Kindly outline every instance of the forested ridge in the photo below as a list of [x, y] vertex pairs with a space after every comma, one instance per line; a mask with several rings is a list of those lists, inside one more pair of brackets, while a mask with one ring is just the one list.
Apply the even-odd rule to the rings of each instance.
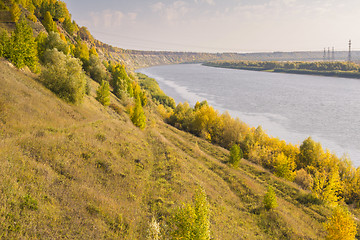
[[256, 71], [262, 71], [279, 72], [299, 74], [321, 75], [326, 76], [344, 77], [353, 78], [360, 78], [360, 65], [356, 63], [352, 62], [340, 61], [316, 61], [308, 62], [286, 61], [282, 62], [276, 61], [230, 61], [223, 60], [219, 61], [207, 62], [203, 64], [207, 66], [226, 68], [237, 69], [251, 70]]
[[[78, 26], [72, 19], [64, 2], [55, 0], [1, 0], [0, 7], [6, 19], [0, 25], [0, 139], [0, 238], [7, 239], [260, 239], [353, 239], [357, 237], [360, 199], [360, 173], [346, 156], [338, 157], [309, 137], [298, 147], [267, 135], [261, 127], [251, 128], [241, 120], [232, 118], [228, 113], [221, 114], [205, 101], [190, 107], [188, 103], [175, 104], [173, 99], [162, 92], [155, 79], [131, 71], [136, 64], [131, 67], [111, 52], [117, 50], [96, 40], [86, 28]], [[181, 56], [169, 62], [183, 62], [187, 59], [178, 53], [166, 53], [170, 56]], [[217, 56], [203, 53], [196, 61]]]

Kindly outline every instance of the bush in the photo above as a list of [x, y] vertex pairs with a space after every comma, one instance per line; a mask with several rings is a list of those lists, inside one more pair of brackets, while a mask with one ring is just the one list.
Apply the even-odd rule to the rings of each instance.
[[205, 191], [201, 188], [198, 188], [192, 203], [187, 204], [182, 207], [177, 209], [173, 217], [172, 222], [174, 224], [171, 235], [171, 239], [175, 239], [194, 240], [192, 239], [201, 240], [210, 240], [210, 213], [209, 204], [206, 197]]
[[230, 152], [229, 160], [230, 164], [231, 164], [236, 167], [239, 163], [243, 156], [242, 150], [240, 148], [237, 144], [235, 144], [231, 147]]
[[46, 49], [52, 49], [56, 48], [57, 50], [62, 52], [66, 55], [68, 55], [70, 52], [70, 48], [66, 42], [62, 39], [61, 38], [60, 34], [56, 32], [50, 32], [46, 40], [45, 45]]
[[311, 204], [315, 205], [319, 205], [323, 204], [323, 201], [315, 196], [315, 195], [311, 193], [307, 193], [305, 194], [300, 194], [296, 199], [299, 203], [307, 205]]
[[134, 125], [140, 128], [140, 129], [144, 129], [146, 125], [146, 117], [143, 110], [141, 103], [139, 98], [136, 99], [136, 104], [133, 110], [130, 111], [130, 117]]
[[85, 94], [86, 79], [79, 60], [65, 55], [61, 52], [56, 49], [51, 50], [46, 50], [44, 56], [44, 60], [46, 64], [46, 69], [42, 72], [41, 78], [47, 88], [48, 88], [56, 94], [61, 98], [68, 102], [73, 103], [77, 103], [81, 102]]
[[294, 182], [296, 183], [303, 188], [303, 189], [308, 190], [312, 189], [314, 182], [314, 181], [311, 175], [306, 172], [306, 170], [302, 169], [301, 169], [297, 171], [296, 174]]
[[97, 88], [97, 93], [96, 100], [98, 100], [101, 104], [105, 106], [109, 106], [110, 104], [110, 92], [109, 83], [106, 81], [102, 81], [102, 82], [98, 89]]
[[265, 194], [263, 202], [264, 204], [265, 209], [268, 210], [273, 209], [277, 207], [277, 204], [276, 195], [273, 188], [270, 186], [269, 185], [267, 193]]
[[29, 195], [28, 194], [24, 196], [20, 205], [20, 208], [23, 209], [27, 208], [28, 209], [33, 210], [37, 210], [38, 208], [38, 204], [36, 200]]
[[96, 55], [91, 55], [89, 61], [87, 70], [89, 73], [91, 78], [100, 84], [104, 79], [105, 81], [109, 79], [109, 76], [107, 71], [105, 67], [100, 60]]

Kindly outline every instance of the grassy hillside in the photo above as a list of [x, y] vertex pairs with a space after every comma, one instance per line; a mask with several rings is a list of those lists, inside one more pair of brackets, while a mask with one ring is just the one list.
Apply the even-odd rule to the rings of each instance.
[[[170, 126], [164, 122], [164, 116], [176, 113], [175, 102], [158, 88], [157, 83], [143, 75], [136, 76], [127, 69], [159, 64], [198, 61], [220, 57], [233, 58], [238, 54], [206, 54], [128, 51], [114, 48], [100, 43], [94, 39], [85, 27], [80, 28], [71, 18], [64, 4], [59, 1], [34, 1], [36, 17], [20, 5], [23, 14], [35, 20], [20, 19], [18, 23], [6, 22], [0, 25], [10, 32], [16, 29], [11, 36], [4, 32], [1, 36], [1, 54], [23, 70], [18, 69], [4, 59], [0, 59], [0, 239], [147, 239], [151, 222], [154, 218], [160, 225], [162, 239], [176, 239], [173, 234], [181, 217], [186, 221], [193, 212], [186, 210], [187, 203], [196, 203], [196, 193], [200, 186], [205, 192], [210, 211], [210, 234], [213, 239], [320, 239], [325, 237], [324, 223], [332, 212], [332, 208], [294, 183], [279, 178], [260, 166], [242, 159], [237, 168], [228, 164], [229, 152], [225, 149]], [[106, 81], [111, 85], [110, 107], [105, 107], [98, 102], [98, 86]], [[264, 206], [264, 197], [270, 186], [274, 189], [278, 205], [275, 209], [267, 210]], [[146, 128], [142, 130], [132, 124], [144, 121], [143, 108], [146, 116]], [[56, 6], [64, 10], [63, 14], [59, 11], [50, 12]], [[38, 33], [46, 28], [50, 35]], [[349, 180], [358, 180], [356, 173]], [[110, 92], [103, 91], [104, 100]], [[73, 104], [61, 100], [58, 96], [62, 97]], [[69, 101], [70, 97], [76, 97], [76, 101]], [[33, 9], [30, 1], [27, 9]], [[34, 41], [33, 34], [39, 36]]]
[[[119, 113], [102, 106], [94, 99], [95, 91], [79, 106], [69, 105], [39, 84], [34, 75], [16, 69], [4, 60], [0, 61], [0, 159], [1, 163], [0, 174], [0, 238], [49, 239], [67, 238], [72, 239], [145, 239], [150, 219], [154, 216], [164, 225], [176, 207], [190, 201], [198, 184], [206, 191], [211, 210], [211, 235], [216, 239], [318, 239], [324, 236], [323, 224], [331, 210], [322, 205], [306, 203], [306, 194], [294, 184], [278, 178], [258, 166], [243, 160], [237, 170], [226, 165], [228, 151], [172, 127], [162, 122], [151, 102], [147, 108], [148, 126], [143, 132], [132, 124], [124, 110], [124, 103], [112, 97], [111, 101], [120, 107]], [[261, 206], [268, 185], [274, 186], [279, 207], [268, 212]], [[98, 83], [92, 82], [94, 90]]]

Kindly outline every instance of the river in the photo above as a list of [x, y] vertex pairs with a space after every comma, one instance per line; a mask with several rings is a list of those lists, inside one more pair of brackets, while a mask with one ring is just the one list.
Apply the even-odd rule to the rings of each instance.
[[163, 91], [168, 95], [174, 98], [177, 103], [187, 101], [193, 106], [198, 101], [207, 100], [213, 106], [221, 112], [227, 111], [234, 117], [238, 117], [251, 126], [261, 125], [268, 134], [294, 144], [301, 144], [304, 139], [310, 136], [316, 141], [321, 142], [322, 146], [335, 153], [340, 157], [344, 154], [348, 154], [356, 167], [360, 166], [360, 80], [354, 79], [292, 74], [263, 72], [217, 68], [204, 66], [200, 64], [180, 64], [178, 65], [157, 66], [138, 70], [138, 71], [156, 79]]

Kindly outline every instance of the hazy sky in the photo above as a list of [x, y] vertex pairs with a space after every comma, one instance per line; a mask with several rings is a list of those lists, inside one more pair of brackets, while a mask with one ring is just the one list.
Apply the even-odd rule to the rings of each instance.
[[216, 52], [246, 52], [315, 50], [322, 51], [324, 47], [333, 47], [337, 50], [347, 50], [348, 39], [352, 39], [354, 49], [360, 48], [360, 0], [182, 0], [176, 1], [166, 0], [65, 0], [73, 18], [81, 26], [86, 26], [97, 39], [109, 44], [126, 49]]

